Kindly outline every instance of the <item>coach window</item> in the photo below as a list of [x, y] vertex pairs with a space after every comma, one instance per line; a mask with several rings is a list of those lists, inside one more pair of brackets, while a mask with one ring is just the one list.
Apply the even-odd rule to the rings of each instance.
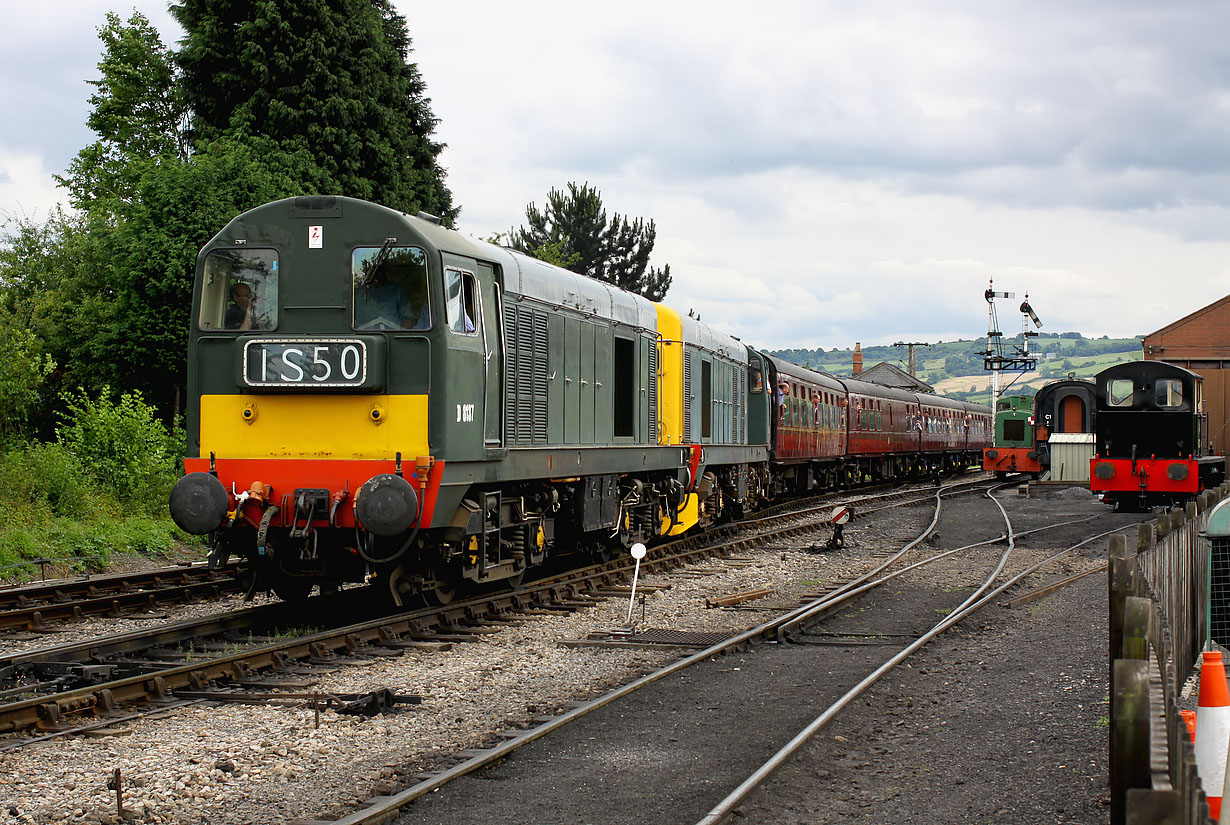
[[1133, 380], [1126, 378], [1117, 378], [1109, 381], [1107, 387], [1107, 402], [1109, 406], [1118, 407], [1128, 407], [1132, 406]]
[[201, 330], [270, 330], [276, 327], [278, 319], [278, 256], [274, 250], [237, 247], [210, 251], [204, 260], [199, 325]]
[[357, 330], [427, 330], [431, 324], [427, 284], [426, 254], [420, 249], [412, 247], [393, 247], [387, 243], [382, 246], [357, 247], [352, 253], [353, 323]]
[[1156, 401], [1157, 406], [1173, 408], [1182, 406], [1184, 401], [1182, 380], [1177, 379], [1160, 379], [1155, 383]]

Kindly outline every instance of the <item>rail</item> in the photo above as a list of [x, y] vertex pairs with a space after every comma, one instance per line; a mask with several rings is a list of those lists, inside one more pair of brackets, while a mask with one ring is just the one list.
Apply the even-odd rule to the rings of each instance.
[[1141, 526], [1132, 553], [1126, 536], [1112, 538], [1108, 568], [1109, 616], [1110, 753], [1111, 825], [1212, 825], [1205, 793], [1197, 774], [1193, 746], [1179, 711], [1180, 692], [1208, 636], [1207, 615], [1209, 546], [1201, 534], [1212, 506], [1230, 494], [1230, 484], [1225, 484]]

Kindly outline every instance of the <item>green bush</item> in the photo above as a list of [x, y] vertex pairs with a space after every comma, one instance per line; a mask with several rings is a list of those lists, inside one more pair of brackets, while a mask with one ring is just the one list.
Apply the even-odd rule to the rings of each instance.
[[194, 543], [174, 526], [167, 511], [168, 492], [180, 474], [183, 432], [177, 428], [170, 432], [154, 416], [154, 410], [134, 394], [124, 394], [116, 401], [106, 389], [95, 399], [82, 392], [62, 397], [66, 407], [55, 443], [28, 443], [0, 453], [0, 580], [20, 580], [38, 577], [39, 567], [30, 560], [48, 558], [55, 564], [49, 574], [96, 572], [107, 568], [116, 554], [164, 557], [181, 542]]
[[139, 393], [123, 393], [117, 402], [112, 400], [110, 389], [105, 386], [96, 398], [90, 398], [83, 390], [61, 396], [67, 408], [57, 432], [59, 442], [76, 457], [99, 485], [111, 490], [122, 503], [139, 505], [148, 513], [164, 511], [171, 487], [179, 477], [183, 435], [177, 426], [171, 433], [156, 417], [156, 410], [144, 402]]
[[55, 517], [84, 518], [104, 508], [106, 497], [97, 489], [82, 463], [65, 445], [57, 443], [32, 443], [0, 455], [0, 504], [6, 525], [34, 525]]

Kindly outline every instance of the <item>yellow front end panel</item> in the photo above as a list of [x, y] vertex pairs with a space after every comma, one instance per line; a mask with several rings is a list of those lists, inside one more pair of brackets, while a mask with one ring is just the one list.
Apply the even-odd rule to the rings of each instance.
[[211, 453], [232, 458], [390, 459], [398, 452], [410, 457], [429, 454], [428, 435], [428, 399], [427, 395], [367, 396], [331, 395], [207, 395], [201, 397], [201, 456]]
[[661, 337], [659, 363], [660, 376], [659, 389], [659, 416], [661, 425], [659, 429], [658, 443], [677, 445], [683, 442], [683, 359], [682, 324], [679, 314], [665, 305], [656, 304], [658, 331]]
[[699, 515], [699, 500], [695, 494], [689, 494], [685, 503], [676, 513], [674, 526], [669, 516], [661, 520], [659, 534], [669, 536], [680, 535], [697, 524]]

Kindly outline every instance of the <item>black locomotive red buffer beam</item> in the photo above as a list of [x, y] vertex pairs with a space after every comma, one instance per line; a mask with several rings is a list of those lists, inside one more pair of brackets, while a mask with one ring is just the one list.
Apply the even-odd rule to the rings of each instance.
[[984, 450], [983, 471], [988, 472], [1029, 473], [1038, 474], [1041, 470], [1037, 453], [1035, 448], [993, 447]]
[[1151, 493], [1193, 496], [1201, 491], [1199, 462], [1193, 458], [1157, 458], [1153, 456], [1145, 459], [1109, 458], [1096, 456], [1091, 461], [1090, 489], [1095, 493]]

